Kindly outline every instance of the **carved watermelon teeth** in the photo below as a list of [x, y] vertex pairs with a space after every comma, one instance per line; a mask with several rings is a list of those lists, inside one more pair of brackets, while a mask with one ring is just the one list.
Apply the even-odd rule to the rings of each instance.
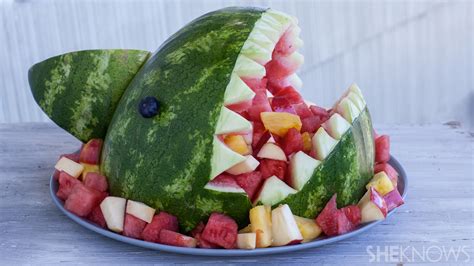
[[[301, 30], [296, 24], [296, 19], [283, 13], [272, 10], [267, 10], [256, 23], [248, 38], [243, 45], [237, 59], [224, 95], [224, 106], [228, 106], [250, 101], [254, 98], [256, 94], [242, 79], [253, 79], [260, 80], [267, 75], [266, 64], [272, 61], [275, 48], [277, 44], [281, 39], [283, 35], [287, 35], [289, 39], [284, 41], [295, 41], [295, 47], [301, 47], [302, 43], [298, 36]], [[219, 137], [215, 137], [213, 143], [213, 156], [211, 160], [211, 180], [227, 170], [245, 161], [245, 157], [230, 149], [222, 141]], [[247, 120], [229, 108], [223, 107], [216, 126], [215, 135], [232, 134], [252, 132], [252, 124]], [[290, 67], [290, 74], [284, 81], [289, 85], [294, 85], [301, 88], [302, 82], [294, 72], [303, 62], [303, 56], [294, 50], [292, 53], [286, 56], [282, 57], [282, 61]], [[219, 166], [214, 163], [219, 163]]]

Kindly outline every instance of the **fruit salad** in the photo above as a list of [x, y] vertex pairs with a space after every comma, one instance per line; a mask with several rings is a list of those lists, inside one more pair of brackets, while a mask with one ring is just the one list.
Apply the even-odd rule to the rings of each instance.
[[54, 177], [60, 185], [57, 194], [67, 210], [102, 227], [131, 238], [181, 247], [252, 249], [296, 244], [311, 241], [321, 236], [335, 236], [354, 230], [364, 223], [384, 219], [389, 211], [404, 203], [397, 189], [398, 173], [389, 163], [389, 136], [375, 134], [367, 105], [362, 92], [356, 84], [351, 85], [329, 109], [304, 100], [299, 91], [303, 83], [296, 73], [305, 60], [298, 50], [303, 44], [296, 18], [272, 9], [244, 8], [226, 8], [205, 15], [193, 21], [168, 39], [155, 53], [133, 50], [97, 50], [73, 52], [51, 58], [37, 64], [30, 69], [29, 79], [34, 97], [42, 109], [54, 122], [85, 143], [77, 153], [62, 155], [56, 163]]

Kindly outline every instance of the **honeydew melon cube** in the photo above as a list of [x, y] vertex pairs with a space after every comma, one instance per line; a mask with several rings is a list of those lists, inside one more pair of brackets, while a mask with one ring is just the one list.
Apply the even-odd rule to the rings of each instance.
[[55, 169], [59, 171], [63, 171], [72, 176], [76, 178], [78, 178], [81, 174], [83, 172], [84, 166], [79, 163], [74, 162], [76, 161], [71, 160], [64, 156], [58, 160], [58, 161], [55, 166]]

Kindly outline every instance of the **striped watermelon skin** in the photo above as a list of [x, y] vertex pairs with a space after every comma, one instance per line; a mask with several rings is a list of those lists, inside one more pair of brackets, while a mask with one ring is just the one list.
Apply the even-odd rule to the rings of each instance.
[[366, 191], [365, 186], [372, 177], [374, 169], [374, 144], [372, 127], [370, 113], [366, 107], [361, 113], [357, 119], [353, 121], [351, 128], [343, 135], [340, 141], [333, 150], [315, 170], [311, 178], [299, 192], [289, 196], [281, 202], [277, 203], [274, 208], [281, 204], [288, 204], [294, 214], [300, 216], [308, 218], [315, 218], [334, 194], [337, 193], [337, 202], [339, 207], [343, 207], [349, 205], [357, 203]]
[[147, 59], [150, 53], [146, 51], [134, 50], [86, 50], [68, 53], [50, 58], [32, 66], [28, 72], [29, 83], [36, 101], [47, 115], [58, 125], [85, 143], [91, 138], [104, 138], [109, 124], [119, 100], [133, 78]]
[[[225, 193], [203, 189], [209, 179], [211, 169], [212, 141], [219, 113], [223, 105], [224, 93], [240, 50], [257, 21], [265, 10], [249, 8], [227, 8], [201, 16], [170, 37], [148, 61], [127, 89], [118, 107], [110, 125], [103, 148], [101, 168], [108, 178], [112, 194], [144, 202], [149, 205], [177, 216], [182, 230], [190, 230], [214, 211], [230, 215], [241, 225], [248, 223], [248, 214], [251, 204], [245, 193]], [[147, 96], [155, 96], [161, 104], [160, 114], [150, 119], [143, 118], [139, 113], [137, 107], [140, 100]]]

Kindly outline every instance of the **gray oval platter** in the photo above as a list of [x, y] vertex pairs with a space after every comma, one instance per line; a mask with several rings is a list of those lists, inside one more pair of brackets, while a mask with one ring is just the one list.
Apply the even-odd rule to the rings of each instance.
[[[190, 248], [178, 247], [148, 242], [127, 237], [102, 228], [68, 211], [64, 207], [64, 202], [57, 197], [56, 193], [58, 189], [58, 183], [51, 175], [50, 184], [50, 194], [56, 206], [68, 217], [82, 226], [99, 234], [113, 239], [119, 241], [140, 247], [162, 251], [188, 255], [209, 256], [252, 256], [259, 255], [276, 254], [313, 248], [343, 240], [362, 233], [384, 220], [376, 221], [362, 225], [353, 231], [342, 235], [331, 237], [320, 237], [310, 242], [294, 245], [278, 247], [273, 247], [250, 250], [246, 250], [234, 249], [230, 250], [222, 249], [212, 249]], [[398, 185], [398, 189], [403, 198], [405, 199], [407, 191], [408, 182], [406, 173], [400, 163], [393, 157], [390, 158], [390, 164], [396, 169], [399, 174]], [[396, 210], [396, 208], [387, 214], [391, 216]]]

